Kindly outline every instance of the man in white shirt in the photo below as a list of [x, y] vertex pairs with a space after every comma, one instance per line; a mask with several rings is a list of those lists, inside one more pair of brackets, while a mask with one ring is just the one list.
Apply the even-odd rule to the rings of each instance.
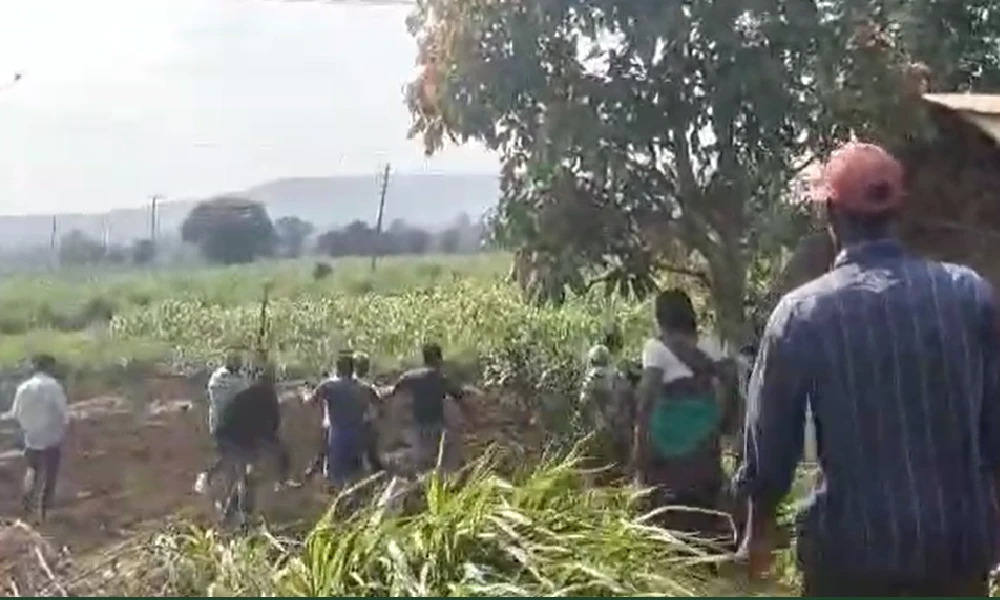
[[67, 399], [63, 387], [54, 377], [55, 359], [48, 355], [39, 355], [33, 361], [34, 375], [18, 387], [9, 416], [18, 422], [24, 436], [26, 467], [23, 491], [24, 512], [29, 513], [33, 511], [40, 495], [40, 516], [44, 521], [53, 498], [61, 457], [61, 450], [68, 424], [68, 412]]
[[199, 474], [196, 480], [195, 489], [197, 493], [204, 493], [207, 489], [213, 475], [219, 470], [224, 459], [223, 450], [216, 437], [219, 422], [225, 408], [237, 395], [249, 387], [249, 382], [243, 373], [242, 357], [237, 352], [231, 352], [227, 357], [224, 364], [216, 369], [212, 374], [207, 385], [208, 405], [208, 418], [209, 430], [215, 443], [217, 456], [208, 470]]

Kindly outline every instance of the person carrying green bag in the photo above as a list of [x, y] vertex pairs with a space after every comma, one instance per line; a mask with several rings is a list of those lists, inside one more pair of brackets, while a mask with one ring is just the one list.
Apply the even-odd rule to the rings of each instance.
[[[681, 290], [669, 290], [659, 294], [653, 303], [657, 334], [646, 341], [642, 355], [643, 371], [639, 388], [633, 459], [633, 468], [641, 483], [655, 489], [651, 499], [658, 506], [672, 506], [717, 510], [723, 489], [720, 440], [724, 413], [717, 387], [719, 378], [718, 362], [722, 359], [721, 352], [699, 339], [696, 317], [690, 297]], [[692, 532], [714, 532], [720, 523], [718, 517], [692, 511], [671, 511], [664, 514], [662, 524], [670, 528]]]

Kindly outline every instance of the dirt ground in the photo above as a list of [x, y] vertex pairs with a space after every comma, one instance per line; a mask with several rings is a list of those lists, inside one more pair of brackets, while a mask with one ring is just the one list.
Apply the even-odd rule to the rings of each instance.
[[[70, 397], [71, 425], [68, 432], [54, 506], [47, 522], [37, 528], [56, 547], [68, 549], [72, 554], [84, 553], [125, 538], [145, 525], [168, 516], [181, 515], [200, 522], [210, 518], [210, 500], [193, 492], [194, 478], [212, 458], [204, 408], [193, 400], [204, 393], [179, 378], [150, 381], [144, 387], [141, 399], [112, 394], [95, 397]], [[303, 468], [318, 441], [312, 406], [304, 406], [294, 397], [286, 397], [283, 406], [283, 438], [289, 446], [296, 472]], [[14, 429], [8, 424], [0, 435], [0, 519], [15, 519], [21, 516], [19, 494], [23, 465], [21, 454], [15, 447]], [[260, 505], [265, 513], [283, 503], [301, 505], [301, 499], [288, 496], [316, 495], [318, 487], [284, 491], [280, 499], [262, 490]]]
[[[185, 379], [164, 377], [145, 381], [122, 392], [97, 394], [95, 388], [70, 390], [71, 423], [64, 449], [55, 503], [47, 521], [36, 528], [51, 545], [79, 556], [112, 545], [169, 517], [178, 516], [210, 524], [212, 515], [209, 499], [193, 492], [194, 479], [212, 457], [201, 386]], [[282, 438], [291, 453], [294, 477], [302, 474], [319, 444], [319, 407], [301, 402], [304, 390], [292, 389], [282, 392]], [[328, 497], [320, 481], [299, 489], [289, 489], [275, 493], [268, 484], [260, 487], [258, 497], [259, 510], [272, 522], [312, 521], [321, 514]], [[0, 521], [21, 517], [19, 492], [24, 467], [12, 424], [6, 423], [0, 431]], [[384, 453], [398, 449], [400, 432], [405, 425], [408, 403], [402, 398], [380, 423], [380, 440]], [[501, 434], [510, 427], [487, 425], [481, 421], [474, 436], [467, 430], [464, 455], [469, 456], [490, 441], [483, 429]], [[448, 406], [449, 420], [459, 417], [456, 407]], [[477, 410], [488, 422], [496, 419]]]

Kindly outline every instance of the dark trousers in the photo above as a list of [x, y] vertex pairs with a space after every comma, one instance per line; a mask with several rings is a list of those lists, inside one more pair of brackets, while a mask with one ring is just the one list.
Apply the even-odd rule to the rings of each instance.
[[924, 580], [898, 580], [868, 576], [861, 577], [830, 572], [825, 572], [821, 569], [804, 569], [803, 574], [803, 587], [801, 596], [808, 597], [989, 597], [988, 574], [983, 574], [963, 577], [945, 578], [936, 578]]
[[379, 456], [377, 444], [377, 435], [374, 423], [366, 421], [364, 425], [364, 450], [366, 459], [373, 472], [377, 473], [383, 471], [384, 467]]
[[279, 481], [287, 481], [290, 475], [291, 463], [289, 452], [279, 437], [275, 436], [260, 441], [252, 447], [245, 447], [220, 439], [215, 439], [215, 447], [216, 455], [206, 472], [209, 483], [229, 461], [255, 462], [260, 453], [268, 454], [275, 460]]
[[[372, 471], [376, 473], [383, 471], [384, 467], [379, 456], [377, 445], [377, 437], [374, 424], [366, 421], [364, 425], [364, 441], [363, 439], [365, 457]], [[323, 465], [327, 457], [328, 447], [329, 429], [324, 426], [322, 436], [317, 453], [308, 468], [305, 474], [306, 477], [311, 477], [322, 471]]]
[[266, 453], [272, 456], [277, 468], [278, 480], [283, 483], [288, 481], [290, 477], [291, 463], [290, 455], [282, 440], [276, 436], [265, 440], [261, 443], [261, 449]]
[[902, 578], [871, 573], [867, 574], [845, 573], [843, 569], [831, 568], [830, 562], [823, 559], [830, 555], [820, 548], [811, 534], [809, 525], [803, 521], [799, 521], [796, 561], [803, 578], [802, 597], [989, 597], [989, 580], [988, 569], [959, 576], [949, 575], [935, 575], [925, 578]]
[[305, 474], [305, 478], [309, 478], [322, 471], [323, 467], [328, 451], [328, 445], [329, 427], [323, 427], [321, 436], [316, 453]]
[[41, 450], [27, 448], [24, 452], [26, 467], [23, 485], [23, 504], [25, 512], [30, 513], [38, 507], [41, 517], [45, 518], [50, 507], [54, 496], [61, 459], [61, 449], [58, 445]]

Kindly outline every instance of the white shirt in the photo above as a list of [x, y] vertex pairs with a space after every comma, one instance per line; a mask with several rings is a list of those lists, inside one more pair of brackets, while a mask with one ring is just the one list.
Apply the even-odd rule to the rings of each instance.
[[237, 394], [249, 387], [249, 383], [241, 374], [230, 371], [226, 366], [221, 366], [213, 372], [208, 383], [209, 409], [209, 425], [210, 431], [215, 431], [218, 420], [221, 416], [224, 408]]
[[[645, 342], [642, 353], [642, 362], [643, 368], [655, 368], [663, 371], [663, 384], [670, 383], [677, 380], [694, 376], [692, 370], [684, 363], [658, 338], [650, 338]], [[698, 341], [698, 348], [714, 361], [722, 360], [725, 355], [720, 343], [710, 338], [704, 338]]]
[[64, 439], [69, 419], [67, 398], [62, 386], [57, 380], [46, 374], [37, 373], [18, 387], [10, 413], [18, 423], [23, 432], [26, 447], [35, 450], [42, 450], [59, 445]]

